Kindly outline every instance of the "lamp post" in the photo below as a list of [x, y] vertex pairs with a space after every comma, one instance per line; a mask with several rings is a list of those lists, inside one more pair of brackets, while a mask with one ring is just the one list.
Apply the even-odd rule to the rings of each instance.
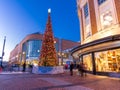
[[26, 71], [26, 54], [27, 53], [23, 52], [23, 61], [24, 59], [23, 68], [23, 72]]
[[4, 53], [5, 44], [6, 40], [6, 36], [5, 35], [4, 39], [2, 52], [1, 63], [1, 67], [4, 67], [2, 65]]
[[26, 62], [26, 53], [25, 52], [21, 53], [23, 54], [23, 60], [25, 64]]
[[17, 63], [16, 64], [18, 68], [18, 72], [19, 70], [19, 55], [16, 55], [16, 61]]
[[62, 52], [58, 52], [58, 56], [60, 57], [61, 61], [61, 65], [63, 65], [63, 59], [64, 53]]
[[61, 52], [61, 65], [63, 65], [63, 60], [64, 56], [63, 58], [64, 54], [65, 53]]

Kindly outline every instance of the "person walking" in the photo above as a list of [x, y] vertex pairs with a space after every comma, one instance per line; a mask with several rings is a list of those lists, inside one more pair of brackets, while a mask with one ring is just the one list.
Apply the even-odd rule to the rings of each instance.
[[26, 63], [24, 63], [23, 66], [23, 72], [25, 72], [26, 68]]
[[86, 63], [83, 63], [83, 70], [84, 76], [87, 76], [87, 67]]
[[70, 75], [73, 76], [73, 70], [74, 66], [73, 62], [71, 62], [70, 67]]
[[83, 76], [83, 65], [81, 61], [80, 64], [78, 66], [78, 70], [82, 78]]
[[2, 67], [0, 65], [0, 74], [2, 71]]
[[32, 73], [33, 65], [34, 64], [31, 64], [29, 65], [30, 73]]

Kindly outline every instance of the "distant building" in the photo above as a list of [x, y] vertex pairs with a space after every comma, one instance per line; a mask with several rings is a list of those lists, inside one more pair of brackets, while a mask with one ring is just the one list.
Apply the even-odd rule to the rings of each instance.
[[120, 72], [120, 0], [77, 0], [78, 17], [80, 22], [81, 40], [81, 45], [77, 47], [72, 50], [72, 56], [74, 57], [78, 57], [80, 61], [81, 61], [87, 65], [87, 70], [92, 72], [95, 74], [99, 72]]
[[[11, 52], [10, 54], [9, 61], [10, 62], [13, 64], [23, 64], [25, 62], [28, 64], [32, 64], [36, 63], [36, 65], [39, 61], [38, 58], [39, 58], [42, 42], [42, 40], [43, 34], [38, 33], [34, 33], [32, 34], [27, 35], [19, 44], [16, 45], [16, 46]], [[68, 49], [69, 49], [79, 45], [79, 43], [77, 42], [75, 42], [68, 40], [63, 39], [55, 38], [55, 44], [56, 50], [58, 54], [59, 62], [60, 65], [64, 59], [68, 58], [67, 54], [62, 51]]]

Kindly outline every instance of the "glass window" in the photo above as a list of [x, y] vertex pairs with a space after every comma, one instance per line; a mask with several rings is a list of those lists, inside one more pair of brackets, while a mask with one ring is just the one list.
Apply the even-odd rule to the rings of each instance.
[[29, 40], [28, 43], [28, 51], [27, 56], [30, 57], [39, 57], [40, 54], [41, 42], [40, 40]]
[[22, 50], [22, 54], [23, 52], [27, 53], [27, 43], [25, 43], [27, 42], [23, 43]]
[[107, 0], [98, 0], [98, 5], [100, 5]]
[[[27, 42], [23, 44], [23, 52], [26, 52], [26, 58], [31, 58], [29, 57], [38, 58], [40, 54], [40, 50], [42, 45], [42, 40], [28, 40]], [[58, 51], [58, 47], [59, 47], [57, 42], [56, 44], [55, 42], [55, 47], [57, 52]]]
[[112, 72], [110, 71], [114, 72], [113, 71], [118, 72], [120, 71], [120, 49], [114, 49], [116, 50], [111, 50], [100, 52], [95, 53], [95, 59], [96, 67], [96, 71], [108, 72]]
[[109, 71], [108, 64], [108, 62], [106, 58], [107, 58], [106, 55], [107, 52], [101, 52], [99, 53], [95, 53], [95, 59], [96, 67], [96, 71], [104, 71], [102, 72], [106, 71]]
[[92, 63], [92, 59], [91, 54], [87, 54], [89, 55], [84, 55], [83, 58], [83, 62], [86, 66], [86, 68], [88, 71], [92, 71], [93, 69]]
[[88, 6], [87, 2], [84, 6], [84, 11], [85, 19], [88, 15]]
[[22, 50], [24, 52], [27, 50], [26, 43], [23, 43]]

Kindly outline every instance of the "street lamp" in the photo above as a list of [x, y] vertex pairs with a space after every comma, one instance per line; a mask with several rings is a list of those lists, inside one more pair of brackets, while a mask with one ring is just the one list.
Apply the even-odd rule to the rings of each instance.
[[18, 72], [19, 70], [19, 55], [20, 54], [16, 55], [16, 61], [17, 63], [16, 64], [18, 68]]
[[2, 56], [0, 57], [1, 61], [1, 67], [4, 67], [2, 65], [4, 53], [5, 44], [6, 40], [6, 36], [5, 35], [4, 39], [2, 52]]
[[38, 54], [40, 51], [41, 50], [37, 50]]
[[26, 71], [26, 54], [27, 53], [23, 52], [23, 61], [24, 59], [23, 67], [23, 71]]
[[16, 55], [16, 61], [18, 65], [19, 60], [18, 59], [18, 55]]
[[61, 61], [62, 59], [61, 65], [63, 65], [63, 62], [64, 54], [65, 53], [61, 52]]
[[25, 64], [26, 62], [26, 52], [21, 53], [23, 54], [23, 60]]
[[58, 52], [58, 56], [60, 57], [61, 61], [61, 65], [63, 65], [63, 59], [64, 53], [62, 52]]

